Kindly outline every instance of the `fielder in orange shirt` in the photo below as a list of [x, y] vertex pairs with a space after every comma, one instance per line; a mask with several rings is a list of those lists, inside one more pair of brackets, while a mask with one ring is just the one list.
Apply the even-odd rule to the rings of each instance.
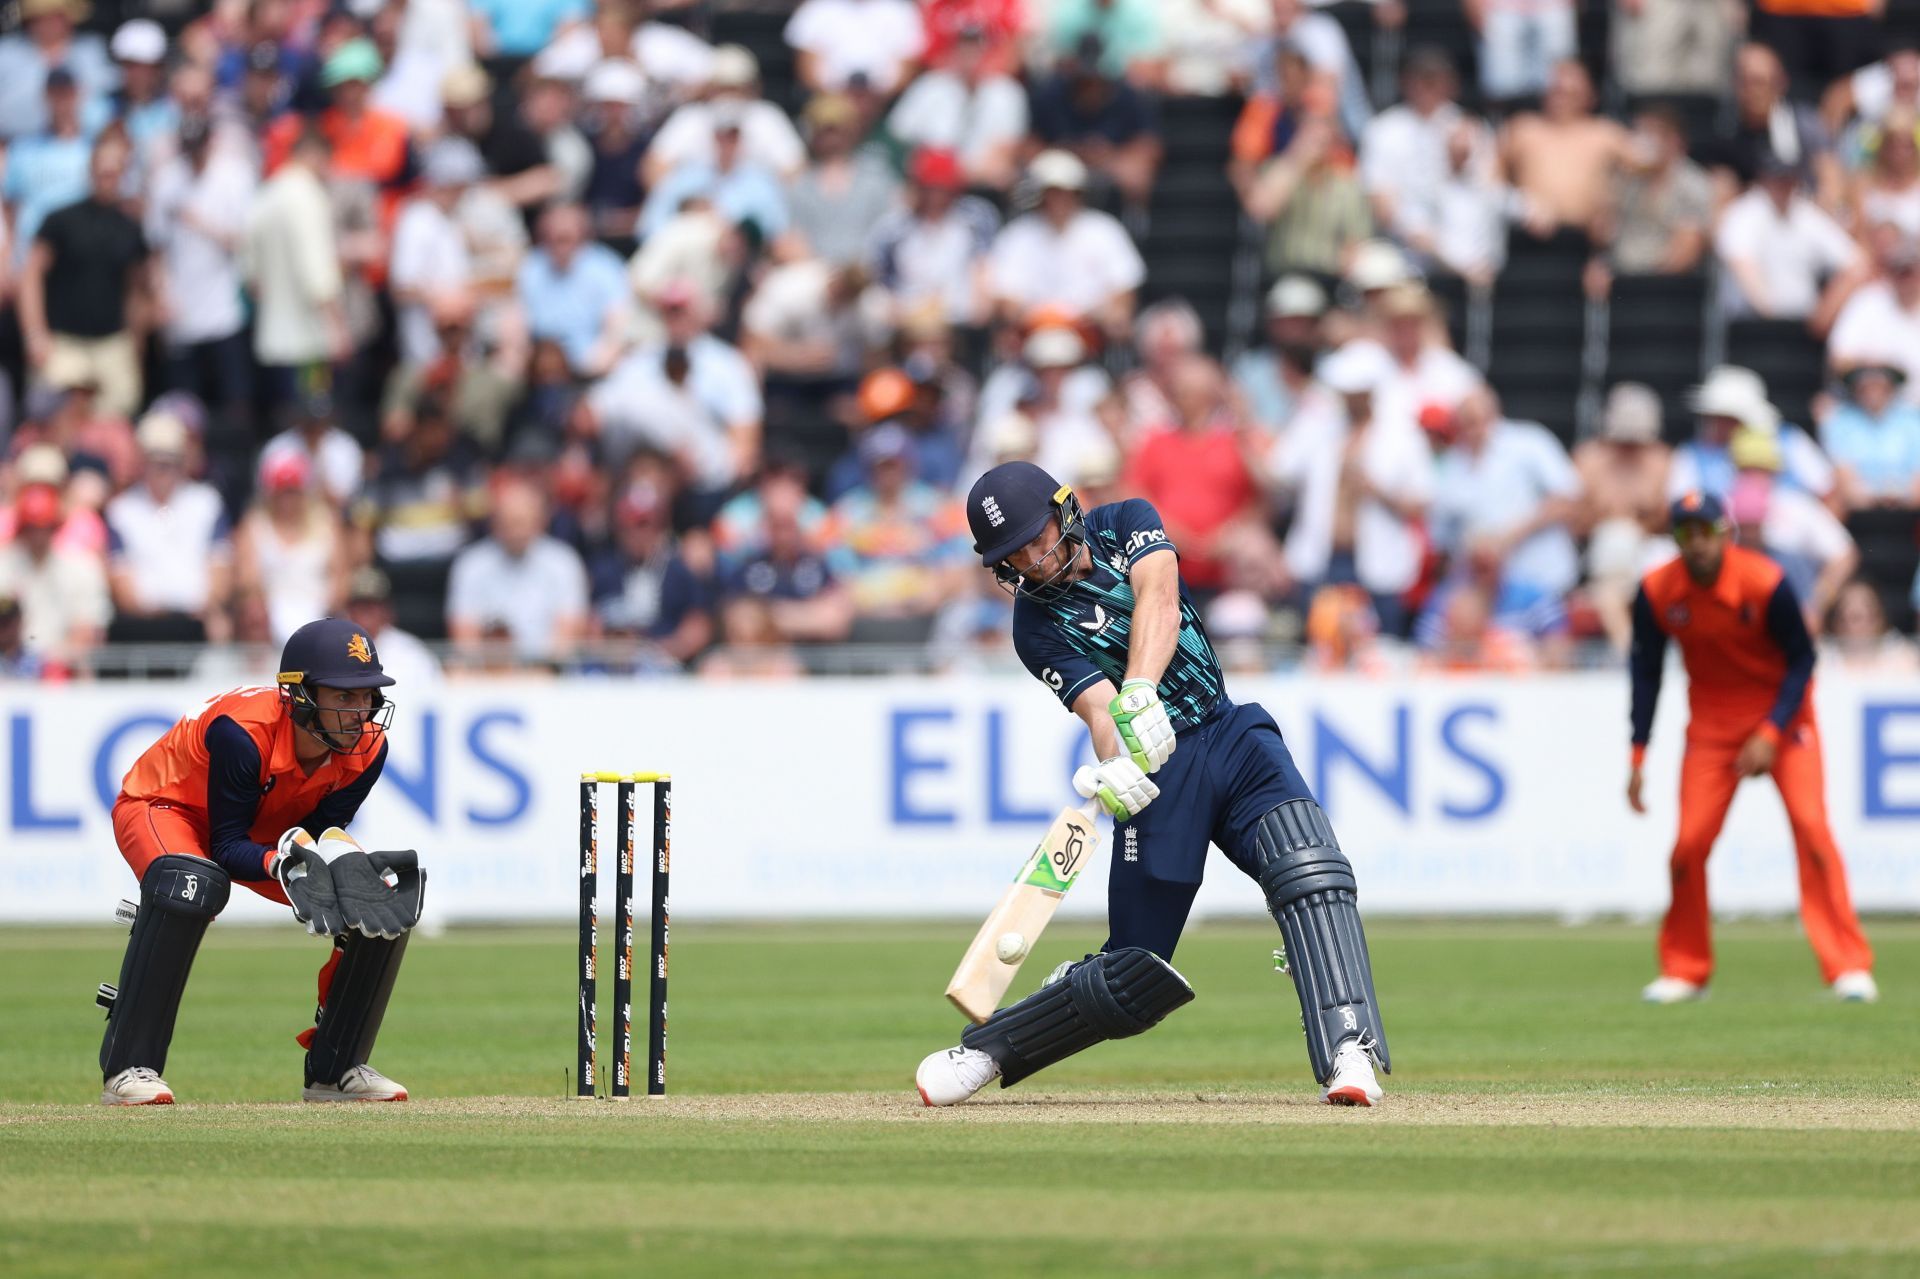
[[233, 881], [292, 908], [295, 919], [334, 947], [320, 974], [316, 1025], [298, 1038], [307, 1051], [305, 1101], [406, 1100], [407, 1090], [366, 1065], [412, 928], [420, 916], [425, 878], [413, 853], [366, 853], [343, 831], [380, 776], [387, 756], [386, 731], [394, 708], [383, 691], [392, 685], [365, 630], [343, 618], [326, 618], [299, 628], [285, 645], [276, 686], [243, 688], [215, 697], [146, 750], [127, 773], [112, 815], [117, 844], [140, 882], [140, 896], [117, 987], [101, 988], [109, 1019], [100, 1055], [106, 1105], [170, 1104], [174, 1093], [161, 1077], [182, 993], [204, 931], [226, 905]]
[[1634, 603], [1632, 653], [1632, 765], [1626, 794], [1633, 811], [1643, 813], [1643, 760], [1659, 692], [1669, 636], [1678, 642], [1689, 676], [1689, 721], [1681, 773], [1679, 829], [1671, 857], [1672, 898], [1659, 938], [1660, 976], [1642, 992], [1648, 1002], [1672, 1003], [1704, 996], [1713, 969], [1705, 865], [1741, 779], [1771, 774], [1785, 804], [1797, 853], [1802, 921], [1824, 979], [1843, 1000], [1877, 999], [1871, 952], [1850, 903], [1844, 866], [1830, 829], [1824, 801], [1824, 766], [1811, 698], [1814, 649], [1797, 597], [1778, 566], [1762, 553], [1733, 544], [1729, 519], [1719, 498], [1694, 492], [1674, 502], [1670, 515], [1680, 557], [1646, 575]]

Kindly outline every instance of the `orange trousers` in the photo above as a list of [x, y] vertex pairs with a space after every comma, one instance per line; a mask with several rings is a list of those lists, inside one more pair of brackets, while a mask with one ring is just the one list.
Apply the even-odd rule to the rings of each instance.
[[[1810, 723], [1782, 735], [1771, 774], [1785, 804], [1797, 856], [1801, 914], [1804, 929], [1827, 983], [1843, 972], [1872, 969], [1872, 954], [1852, 907], [1842, 858], [1830, 830], [1824, 799], [1824, 767], [1817, 727]], [[1672, 899], [1659, 936], [1660, 973], [1704, 985], [1713, 973], [1706, 864], [1741, 779], [1734, 766], [1740, 746], [1713, 746], [1688, 743], [1681, 769], [1679, 830], [1670, 860]]]
[[[111, 811], [117, 846], [139, 881], [152, 861], [165, 854], [185, 855], [210, 860], [205, 835], [185, 812], [169, 804], [134, 799], [122, 794]], [[271, 879], [233, 881], [275, 902], [289, 904], [278, 883]]]

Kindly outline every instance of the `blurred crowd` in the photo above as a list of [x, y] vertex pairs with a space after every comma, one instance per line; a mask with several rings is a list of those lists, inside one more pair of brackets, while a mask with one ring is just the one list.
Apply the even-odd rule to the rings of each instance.
[[[67, 679], [103, 670], [102, 645], [176, 646], [199, 672], [254, 677], [292, 628], [321, 613], [351, 612], [404, 680], [513, 669], [797, 675], [848, 643], [943, 667], [1005, 661], [1010, 602], [971, 556], [959, 495], [994, 462], [1031, 458], [1095, 504], [1138, 494], [1158, 506], [1221, 651], [1237, 670], [1269, 669], [1283, 649], [1321, 669], [1528, 671], [1618, 652], [1637, 576], [1666, 556], [1666, 500], [1693, 487], [1726, 493], [1743, 535], [1785, 563], [1815, 627], [1850, 665], [1920, 667], [1887, 618], [1913, 609], [1860, 578], [1849, 515], [1920, 507], [1920, 50], [1882, 38], [1878, 0], [1614, 0], [1605, 66], [1639, 107], [1610, 119], [1579, 47], [1575, 0], [1462, 0], [1478, 41], [1473, 85], [1439, 49], [1406, 48], [1395, 102], [1374, 101], [1343, 25], [1305, 0], [807, 0], [784, 20], [796, 85], [772, 101], [749, 49], [708, 40], [714, 5], [627, 0], [136, 0], [101, 14], [81, 0], [18, 0], [19, 28], [0, 38], [0, 376], [0, 677]], [[1811, 422], [1783, 423], [1761, 369], [1715, 368], [1676, 423], [1646, 386], [1612, 386], [1592, 437], [1572, 442], [1504, 412], [1500, 395], [1451, 342], [1439, 282], [1489, 283], [1517, 236], [1579, 238], [1595, 299], [1625, 275], [1715, 271], [1724, 313], [1802, 320], [1826, 342], [1832, 378]], [[1160, 105], [1196, 95], [1241, 101], [1220, 185], [1261, 245], [1259, 341], [1230, 352], [1143, 257], [1164, 150]], [[1724, 101], [1713, 144], [1701, 148], [1663, 92]], [[1397, 30], [1407, 5], [1380, 0], [1364, 23]]]

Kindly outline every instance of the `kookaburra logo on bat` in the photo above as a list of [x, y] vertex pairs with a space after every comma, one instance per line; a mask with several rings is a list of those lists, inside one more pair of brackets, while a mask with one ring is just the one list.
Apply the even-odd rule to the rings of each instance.
[[1085, 828], [1077, 824], [1069, 824], [1069, 835], [1061, 848], [1052, 855], [1057, 875], [1064, 881], [1070, 880], [1075, 873], [1079, 862], [1085, 853], [1087, 841]]

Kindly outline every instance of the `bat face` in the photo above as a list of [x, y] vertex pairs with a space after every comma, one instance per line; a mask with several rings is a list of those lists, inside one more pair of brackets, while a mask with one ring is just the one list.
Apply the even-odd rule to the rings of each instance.
[[[1099, 837], [1093, 818], [1082, 808], [1063, 809], [1003, 895], [969, 946], [946, 991], [948, 998], [976, 1024], [990, 1017], [1063, 897], [1098, 850]], [[1018, 944], [1000, 945], [1010, 935]]]
[[1038, 846], [1027, 871], [1018, 882], [1055, 894], [1063, 894], [1070, 888], [1086, 861], [1095, 838], [1092, 822], [1075, 809], [1069, 809], [1060, 815]]

